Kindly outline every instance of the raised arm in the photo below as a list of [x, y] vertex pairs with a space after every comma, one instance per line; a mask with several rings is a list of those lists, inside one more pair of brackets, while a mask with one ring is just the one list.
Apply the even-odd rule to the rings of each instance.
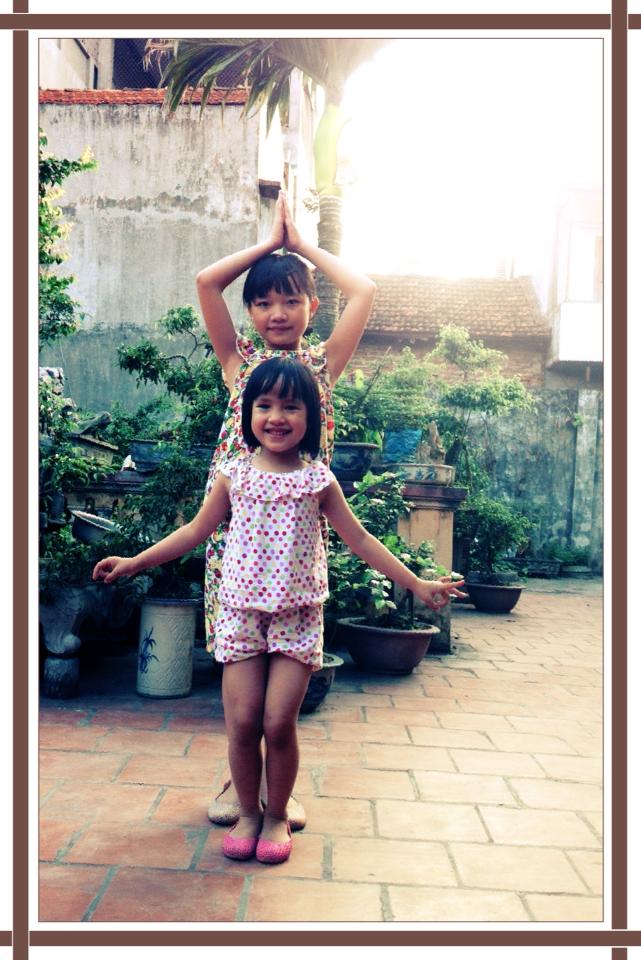
[[294, 223], [284, 198], [285, 247], [311, 262], [326, 275], [329, 280], [339, 287], [346, 300], [346, 305], [335, 327], [326, 344], [327, 364], [332, 385], [337, 381], [356, 349], [369, 318], [376, 290], [376, 286], [370, 278], [350, 268], [336, 256], [314, 245], [303, 240]]
[[361, 558], [364, 562], [401, 586], [410, 590], [432, 609], [439, 610], [449, 602], [450, 594], [457, 596], [465, 595], [457, 588], [463, 585], [463, 580], [452, 584], [449, 578], [442, 578], [436, 581], [423, 580], [415, 575], [403, 564], [382, 544], [365, 529], [352, 512], [337, 482], [333, 481], [321, 496], [320, 505], [323, 512], [332, 526], [351, 551]]
[[229, 480], [224, 476], [219, 474], [201, 508], [193, 520], [179, 528], [152, 546], [131, 558], [110, 556], [100, 561], [93, 570], [92, 579], [110, 583], [122, 576], [131, 576], [139, 573], [146, 569], [157, 566], [184, 555], [200, 543], [204, 542], [211, 533], [226, 517], [229, 511]]
[[196, 278], [197, 290], [207, 332], [228, 384], [232, 382], [240, 363], [240, 358], [236, 349], [236, 332], [228, 309], [223, 296], [223, 291], [236, 279], [253, 265], [258, 259], [271, 253], [283, 245], [284, 239], [284, 218], [283, 200], [279, 197], [276, 206], [274, 220], [270, 234], [266, 240], [232, 254], [217, 261], [199, 272]]

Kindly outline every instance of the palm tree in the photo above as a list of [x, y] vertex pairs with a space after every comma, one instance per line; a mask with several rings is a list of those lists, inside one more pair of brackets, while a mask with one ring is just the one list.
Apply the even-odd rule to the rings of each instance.
[[[198, 39], [154, 40], [147, 41], [146, 56], [159, 59], [170, 58], [163, 71], [160, 85], [167, 85], [165, 101], [170, 113], [176, 110], [186, 92], [202, 88], [201, 109], [223, 73], [233, 72], [237, 83], [246, 84], [249, 91], [244, 113], [259, 109], [266, 103], [268, 128], [276, 111], [286, 116], [289, 105], [291, 78], [295, 70], [300, 70], [307, 91], [319, 85], [325, 93], [324, 110], [317, 126], [313, 144], [315, 183], [319, 204], [318, 245], [336, 255], [340, 254], [342, 200], [340, 187], [336, 182], [338, 140], [345, 121], [340, 108], [346, 82], [353, 71], [388, 41], [381, 39], [272, 38], [267, 39], [246, 38], [218, 41]], [[315, 326], [323, 338], [329, 334], [338, 317], [339, 290], [318, 271], [317, 285], [321, 305], [316, 315]]]

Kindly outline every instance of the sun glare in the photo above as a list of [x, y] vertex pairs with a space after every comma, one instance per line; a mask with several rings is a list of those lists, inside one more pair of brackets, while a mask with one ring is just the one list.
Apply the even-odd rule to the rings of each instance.
[[602, 51], [599, 39], [460, 39], [397, 39], [356, 72], [348, 84], [345, 107], [351, 118], [341, 137], [341, 154], [346, 177], [343, 251], [356, 266], [374, 273], [415, 273], [452, 277], [526, 273], [543, 278], [550, 266], [557, 199], [567, 185], [600, 186], [602, 175]]

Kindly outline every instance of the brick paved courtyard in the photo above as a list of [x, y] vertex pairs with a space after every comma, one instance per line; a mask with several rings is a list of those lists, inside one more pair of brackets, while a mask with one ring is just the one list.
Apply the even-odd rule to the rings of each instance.
[[81, 696], [71, 701], [41, 701], [40, 921], [146, 922], [321, 921], [600, 921], [602, 912], [602, 793], [601, 788], [602, 618], [600, 581], [531, 581], [517, 608], [507, 616], [482, 615], [465, 604], [453, 609], [454, 656], [428, 656], [411, 676], [393, 678], [362, 673], [346, 662], [323, 706], [300, 721], [301, 764], [296, 793], [307, 809], [308, 824], [295, 838], [291, 860], [278, 866], [231, 862], [221, 856], [223, 829], [209, 824], [205, 809], [224, 768], [226, 745], [220, 700], [220, 680], [207, 656], [198, 650], [192, 696], [181, 700], [143, 700], [135, 694], [135, 653], [130, 648], [85, 666]]

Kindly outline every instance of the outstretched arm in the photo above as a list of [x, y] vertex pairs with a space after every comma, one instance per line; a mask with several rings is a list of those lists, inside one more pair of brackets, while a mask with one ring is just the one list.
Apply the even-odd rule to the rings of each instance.
[[303, 240], [295, 225], [283, 194], [281, 193], [284, 205], [285, 247], [312, 262], [329, 280], [338, 286], [346, 299], [346, 305], [332, 333], [326, 343], [327, 364], [332, 385], [337, 381], [356, 349], [369, 318], [376, 290], [374, 282], [366, 276], [347, 267], [345, 263], [331, 253]]
[[199, 272], [196, 278], [198, 294], [207, 332], [228, 384], [232, 382], [240, 363], [240, 358], [236, 349], [236, 332], [222, 292], [238, 277], [252, 266], [257, 260], [281, 247], [284, 241], [284, 214], [283, 201], [280, 196], [276, 204], [274, 220], [270, 234], [266, 240], [232, 254], [217, 261]]
[[122, 576], [132, 576], [146, 569], [160, 565], [183, 555], [205, 540], [227, 516], [230, 505], [228, 492], [229, 480], [219, 473], [210, 492], [198, 513], [192, 520], [152, 546], [131, 558], [111, 556], [104, 559], [94, 566], [92, 580], [103, 580], [107, 583], [111, 583]]
[[451, 594], [458, 596], [465, 595], [458, 589], [463, 585], [463, 581], [451, 582], [449, 578], [442, 578], [436, 581], [422, 580], [414, 574], [374, 537], [368, 533], [352, 512], [337, 482], [333, 481], [323, 494], [320, 501], [321, 509], [332, 526], [351, 551], [361, 558], [364, 562], [401, 586], [410, 590], [433, 610], [438, 610], [447, 605]]

